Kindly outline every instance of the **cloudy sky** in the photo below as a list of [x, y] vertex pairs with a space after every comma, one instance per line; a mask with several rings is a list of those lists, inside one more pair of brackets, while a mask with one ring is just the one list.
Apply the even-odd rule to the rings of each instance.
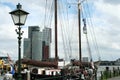
[[[120, 0], [85, 0], [82, 4], [83, 7], [81, 8], [83, 12], [81, 13], [82, 17], [86, 18], [86, 22], [88, 27], [88, 36], [90, 44], [92, 56], [94, 60], [98, 60], [98, 57], [101, 57], [102, 60], [115, 60], [119, 58], [120, 58], [120, 33], [119, 35], [120, 29], [119, 30], [120, 20]], [[52, 7], [53, 9], [53, 0], [4, 0], [0, 0], [0, 49], [0, 55], [3, 56], [7, 56], [8, 52], [12, 59], [17, 59], [18, 54], [17, 49], [18, 45], [17, 44], [17, 35], [15, 31], [15, 29], [18, 27], [13, 24], [13, 22], [9, 13], [10, 12], [15, 9], [17, 4], [21, 2], [23, 9], [30, 13], [28, 16], [26, 23], [22, 28], [24, 32], [23, 38], [27, 37], [28, 34], [27, 29], [28, 31], [28, 26], [40, 26], [42, 29], [45, 26], [49, 27], [54, 28], [53, 19], [54, 19], [53, 14], [54, 13]], [[60, 58], [68, 58], [64, 56], [69, 56], [69, 58], [76, 58], [78, 59], [78, 41], [77, 34], [78, 36], [77, 21], [77, 3], [76, 5], [77, 0], [58, 0], [61, 4], [58, 5], [60, 10], [58, 14], [62, 15], [58, 17], [59, 19], [58, 25], [63, 27], [57, 29], [61, 31], [58, 32], [59, 38], [59, 42], [58, 40], [59, 46], [59, 54], [58, 54]], [[82, 56], [89, 56], [87, 48], [86, 39], [85, 35], [82, 32]], [[53, 56], [54, 50], [54, 37], [52, 36], [53, 37], [52, 50], [51, 49], [52, 55], [50, 56]], [[96, 44], [97, 41], [97, 47], [97, 51], [94, 43]], [[83, 27], [83, 22], [82, 25]]]

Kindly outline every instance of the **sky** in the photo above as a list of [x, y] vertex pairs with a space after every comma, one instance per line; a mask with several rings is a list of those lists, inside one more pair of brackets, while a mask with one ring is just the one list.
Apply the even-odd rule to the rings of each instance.
[[[119, 30], [120, 20], [120, 0], [86, 0], [82, 3], [81, 3], [83, 7], [81, 8], [83, 12], [82, 13], [82, 17], [86, 18], [87, 22], [88, 29], [88, 33], [91, 33], [90, 35], [88, 34], [88, 38], [89, 38], [92, 56], [94, 60], [98, 60], [98, 56], [99, 57], [103, 60], [115, 60], [119, 58], [120, 58], [120, 33], [119, 35], [120, 29]], [[7, 52], [9, 54], [12, 59], [17, 59], [18, 55], [18, 50], [17, 52], [18, 47], [17, 40], [17, 35], [15, 31], [16, 28], [17, 30], [17, 26], [14, 25], [11, 17], [9, 13], [9, 12], [13, 11], [18, 3], [22, 4], [22, 8], [26, 11], [30, 13], [28, 17], [24, 26], [22, 26], [22, 31], [23, 29], [24, 33], [22, 37], [24, 38], [28, 36], [28, 26], [40, 26], [41, 30], [45, 26], [49, 27], [54, 28], [53, 19], [54, 19], [52, 14], [55, 12], [48, 5], [46, 11], [45, 9], [46, 1], [47, 1], [47, 4], [52, 5], [53, 0], [5, 0], [0, 0], [0, 48], [0, 56], [7, 56]], [[59, 45], [58, 54], [60, 58], [68, 58], [67, 56], [69, 56], [69, 58], [72, 58], [78, 59], [78, 41], [77, 34], [78, 36], [77, 21], [77, 0], [58, 0], [62, 2], [63, 2], [62, 7], [60, 7], [61, 3], [59, 6], [60, 10], [58, 14], [62, 14], [57, 18], [59, 19], [58, 24], [58, 30], [62, 30], [58, 32], [59, 39], [58, 43]], [[89, 56], [87, 48], [86, 39], [85, 35], [82, 32], [82, 56], [84, 57]], [[96, 43], [97, 41], [97, 47], [99, 51], [96, 51], [93, 44], [91, 43], [95, 40]], [[54, 47], [53, 43], [52, 44], [51, 53], [54, 53]], [[52, 35], [53, 39], [53, 41], [52, 42], [54, 42], [54, 35]], [[68, 11], [64, 10], [68, 8]], [[71, 48], [67, 47], [71, 45]], [[51, 57], [55, 55], [51, 54]], [[60, 26], [64, 26], [62, 27], [60, 29]], [[51, 13], [47, 12], [51, 11]], [[83, 22], [81, 25], [83, 26]], [[68, 3], [67, 4], [67, 5], [64, 4]], [[69, 13], [64, 13], [67, 12]], [[50, 16], [49, 18], [47, 17]], [[23, 42], [22, 45], [23, 47]], [[64, 51], [67, 50], [69, 51]]]

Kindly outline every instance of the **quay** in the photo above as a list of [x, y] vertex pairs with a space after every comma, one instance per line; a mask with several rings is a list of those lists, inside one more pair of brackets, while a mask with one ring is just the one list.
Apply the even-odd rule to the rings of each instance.
[[116, 77], [114, 77], [107, 80], [120, 80], [120, 76]]

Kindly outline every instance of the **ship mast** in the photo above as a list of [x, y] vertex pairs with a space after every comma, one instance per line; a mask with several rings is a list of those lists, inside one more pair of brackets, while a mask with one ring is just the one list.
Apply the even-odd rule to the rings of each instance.
[[58, 59], [58, 51], [57, 38], [57, 0], [54, 0], [54, 6], [55, 4], [54, 8], [55, 6], [55, 11], [54, 16], [55, 14], [55, 20], [54, 18], [55, 22], [55, 60], [57, 63]]
[[81, 63], [82, 59], [82, 55], [81, 51], [82, 53], [81, 48], [81, 22], [80, 9], [80, 0], [78, 0], [78, 32], [79, 38], [78, 36], [79, 40], [79, 60]]

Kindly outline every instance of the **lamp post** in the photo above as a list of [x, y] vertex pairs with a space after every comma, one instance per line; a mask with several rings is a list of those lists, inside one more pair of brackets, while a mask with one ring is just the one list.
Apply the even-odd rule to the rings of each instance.
[[25, 24], [25, 23], [27, 16], [29, 13], [23, 10], [22, 9], [22, 5], [19, 4], [21, 3], [18, 3], [17, 8], [17, 9], [11, 12], [10, 13], [12, 18], [15, 25], [18, 25], [18, 28], [15, 30], [18, 35], [17, 39], [18, 37], [18, 77], [17, 75], [18, 79], [19, 80], [21, 80], [22, 75], [21, 74], [21, 41], [22, 37], [21, 37], [23, 33], [23, 31], [21, 31], [21, 27], [20, 26]]

